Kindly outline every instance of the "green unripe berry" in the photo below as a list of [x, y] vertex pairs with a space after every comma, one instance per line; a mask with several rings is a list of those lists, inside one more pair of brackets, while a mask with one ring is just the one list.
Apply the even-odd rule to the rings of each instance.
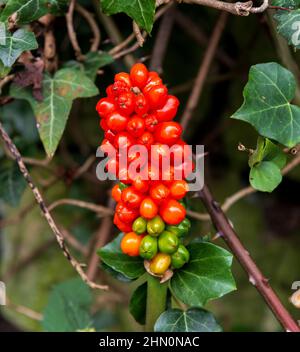
[[179, 244], [179, 240], [177, 236], [173, 233], [168, 231], [165, 231], [161, 233], [158, 239], [158, 243], [159, 251], [163, 253], [170, 254], [172, 254], [176, 252], [178, 248]]

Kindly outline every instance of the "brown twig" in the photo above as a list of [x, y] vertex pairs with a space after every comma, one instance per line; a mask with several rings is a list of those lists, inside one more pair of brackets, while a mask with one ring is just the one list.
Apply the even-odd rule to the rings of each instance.
[[269, 283], [255, 263], [248, 252], [243, 245], [225, 215], [221, 208], [214, 199], [208, 187], [205, 185], [199, 194], [209, 214], [214, 225], [233, 253], [249, 276], [249, 280], [256, 288], [262, 296], [278, 320], [286, 331], [295, 332], [300, 332], [300, 328], [282, 304], [278, 297], [271, 287]]
[[181, 121], [182, 127], [185, 131], [187, 126], [198, 103], [204, 84], [206, 78], [218, 46], [219, 41], [221, 37], [224, 27], [228, 17], [228, 13], [222, 12], [217, 22], [213, 32], [198, 72], [193, 89], [190, 95], [184, 112]]
[[143, 45], [145, 40], [143, 36], [139, 27], [135, 21], [134, 20], [132, 24], [133, 28], [133, 33], [134, 33], [137, 40], [137, 42], [141, 48]]
[[83, 7], [77, 3], [75, 5], [75, 10], [86, 20], [90, 27], [93, 33], [94, 37], [92, 41], [92, 45], [91, 46], [90, 51], [94, 52], [98, 50], [100, 44], [101, 38], [101, 34], [99, 28], [95, 19], [94, 18], [93, 14], [88, 11]]
[[55, 18], [52, 14], [48, 14], [44, 16], [43, 16], [46, 27], [44, 35], [44, 54], [43, 52], [45, 69], [50, 72], [52, 72], [56, 70], [57, 66], [56, 43], [56, 42], [52, 27], [52, 24]]
[[14, 79], [15, 75], [13, 74], [12, 74], [5, 76], [0, 82], [0, 95], [2, 92], [2, 90], [5, 85]]
[[263, 1], [262, 5], [258, 7], [254, 7], [252, 1], [242, 2], [238, 2], [232, 3], [215, 0], [176, 0], [180, 3], [184, 2], [185, 3], [192, 4], [201, 5], [213, 8], [230, 13], [234, 15], [241, 16], [247, 16], [250, 14], [261, 13], [265, 11], [268, 7], [269, 6], [268, 1], [269, 0], [263, 0]]
[[43, 315], [35, 311], [30, 308], [12, 303], [10, 299], [8, 298], [7, 297], [6, 302], [7, 306], [17, 312], [29, 318], [34, 320], [41, 321], [43, 320]]
[[21, 155], [19, 151], [0, 123], [0, 134], [5, 144], [16, 161], [21, 172], [28, 184], [33, 193], [36, 200], [52, 231], [55, 236], [57, 242], [63, 253], [70, 263], [80, 276], [84, 282], [92, 288], [107, 290], [108, 286], [104, 285], [100, 285], [95, 283], [88, 279], [80, 264], [70, 253], [65, 243], [64, 238], [45, 203], [45, 202], [39, 190], [35, 185], [29, 173], [27, 168], [24, 163]]
[[[99, 257], [96, 252], [95, 248], [98, 249], [104, 246], [107, 242], [112, 229], [112, 223], [111, 219], [107, 217], [103, 219], [98, 231], [96, 234], [95, 239], [96, 237], [95, 244], [91, 247], [92, 251], [91, 256], [88, 266], [87, 271], [87, 275], [90, 280], [94, 280], [95, 276], [96, 276], [97, 270], [99, 263]], [[110, 198], [108, 203], [108, 207], [109, 209], [113, 209], [114, 203], [114, 201]]]
[[[181, 11], [175, 10], [174, 12], [175, 20], [176, 24], [188, 34], [195, 42], [204, 47], [208, 45], [209, 40], [208, 37], [194, 21], [190, 17], [186, 15]], [[223, 64], [230, 68], [234, 66], [235, 62], [221, 48], [218, 48], [215, 55], [218, 60]]]
[[50, 204], [52, 205], [49, 205], [48, 209], [50, 212], [56, 208], [57, 207], [63, 205], [71, 205], [90, 210], [102, 216], [109, 216], [113, 215], [113, 213], [112, 209], [100, 205], [96, 205], [96, 204], [83, 201], [74, 199], [60, 199]]
[[165, 56], [172, 30], [174, 21], [174, 14], [175, 8], [173, 4], [164, 14], [159, 27], [159, 30], [156, 37], [153, 51], [151, 56], [151, 60], [149, 65], [150, 69], [156, 71], [160, 74], [162, 73], [163, 60]]
[[76, 1], [77, 0], [71, 0], [70, 3], [68, 11], [66, 14], [66, 21], [68, 33], [70, 41], [75, 53], [77, 60], [82, 61], [84, 60], [84, 55], [83, 57], [82, 52], [78, 42], [76, 33], [74, 28], [73, 19], [74, 12]]

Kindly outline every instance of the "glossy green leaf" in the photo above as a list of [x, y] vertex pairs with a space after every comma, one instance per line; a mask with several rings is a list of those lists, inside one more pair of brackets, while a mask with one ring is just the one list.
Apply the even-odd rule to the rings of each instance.
[[45, 308], [42, 325], [46, 331], [53, 332], [71, 332], [91, 328], [92, 322], [92, 318], [90, 312], [90, 308], [92, 301], [92, 295], [88, 287], [80, 278], [76, 278], [55, 286], [50, 295], [47, 307]]
[[129, 305], [129, 310], [131, 314], [137, 322], [143, 325], [145, 324], [146, 316], [146, 312], [147, 292], [147, 283], [144, 283], [135, 290], [132, 295]]
[[75, 61], [70, 61], [65, 64], [65, 67], [70, 67], [78, 69], [84, 72], [90, 79], [94, 81], [95, 80], [97, 75], [97, 71], [101, 68], [113, 62], [114, 61], [113, 57], [109, 54], [105, 52], [90, 52], [85, 55], [85, 60], [82, 62]]
[[37, 42], [33, 33], [22, 28], [12, 33], [7, 30], [1, 32], [0, 38], [0, 58], [4, 66], [11, 67], [17, 59], [24, 51], [36, 49], [38, 46]]
[[229, 252], [222, 248], [207, 242], [201, 243], [192, 243], [187, 247], [190, 253], [190, 262], [180, 269], [175, 271], [174, 275], [171, 280], [171, 289], [174, 295], [185, 304], [196, 307], [202, 307], [209, 301], [220, 297], [236, 289], [235, 283], [231, 272], [232, 256]]
[[26, 182], [17, 165], [15, 162], [10, 162], [4, 165], [1, 165], [0, 170], [0, 200], [2, 200], [6, 203], [14, 207], [18, 206], [22, 195], [26, 187]]
[[133, 279], [128, 278], [128, 277], [121, 273], [117, 271], [116, 271], [109, 266], [104, 263], [101, 263], [101, 268], [107, 272], [110, 275], [119, 281], [127, 283], [129, 283], [133, 281]]
[[251, 186], [256, 189], [260, 191], [267, 192], [271, 192], [281, 183], [282, 179], [282, 175], [279, 167], [274, 162], [268, 161], [263, 161], [258, 164], [252, 167], [250, 171], [250, 175], [249, 178]]
[[209, 312], [203, 309], [197, 308], [192, 308], [185, 311], [178, 309], [170, 309], [162, 313], [156, 322], [154, 328], [154, 332], [220, 332], [223, 330], [220, 326], [216, 321], [213, 315]]
[[48, 13], [57, 14], [63, 13], [66, 9], [66, 5], [68, 4], [69, 0], [8, 0], [5, 7], [2, 12], [0, 16], [0, 21], [6, 21], [11, 15], [16, 14], [16, 19], [18, 24], [24, 24], [29, 23], [39, 18]]
[[254, 152], [249, 158], [249, 166], [251, 167], [258, 163], [262, 161], [271, 161], [275, 163], [280, 169], [284, 167], [286, 163], [287, 158], [286, 155], [282, 149], [271, 141], [269, 139], [259, 136], [257, 142], [257, 146]]
[[98, 250], [98, 254], [103, 262], [114, 270], [121, 273], [130, 279], [134, 279], [142, 275], [145, 271], [142, 257], [131, 257], [127, 255], [122, 253], [120, 247], [120, 243], [123, 236], [121, 232], [114, 240], [105, 246]]
[[77, 98], [90, 97], [98, 94], [98, 89], [90, 79], [84, 74], [75, 69], [66, 68], [60, 70], [55, 73], [54, 78], [45, 73], [43, 81], [43, 92], [44, 100], [40, 102], [34, 99], [30, 90], [12, 85], [10, 92], [11, 96], [20, 99], [25, 99], [30, 103], [36, 117], [38, 130], [45, 149], [49, 157], [53, 156], [56, 150], [65, 128], [66, 124], [72, 105], [73, 100]]
[[276, 11], [274, 17], [277, 22], [277, 31], [284, 37], [285, 37], [289, 44], [297, 48], [300, 48], [300, 0], [276, 0], [271, 3], [275, 6], [279, 6], [291, 9], [291, 11], [281, 10]]
[[243, 91], [244, 98], [244, 102], [241, 107], [232, 117], [249, 123], [256, 128], [259, 133], [263, 136], [274, 140], [286, 146], [291, 147], [300, 142], [300, 108], [290, 103], [295, 94], [296, 83], [293, 74], [275, 62], [274, 63], [259, 64], [251, 67], [248, 82]]
[[112, 15], [117, 13], [124, 12], [134, 20], [135, 20], [138, 25], [145, 30], [150, 33], [152, 29], [154, 19], [155, 9], [155, 0], [134, 0], [130, 1], [126, 0], [100, 0], [101, 7], [104, 13], [108, 15]]

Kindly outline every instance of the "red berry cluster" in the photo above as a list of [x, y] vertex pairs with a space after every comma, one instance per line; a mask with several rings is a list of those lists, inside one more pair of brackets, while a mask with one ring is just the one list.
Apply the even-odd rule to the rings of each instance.
[[[179, 123], [172, 121], [177, 112], [179, 101], [175, 96], [168, 94], [168, 90], [156, 72], [149, 72], [144, 64], [138, 63], [132, 67], [130, 74], [122, 72], [115, 75], [114, 82], [106, 88], [107, 97], [99, 100], [96, 109], [101, 118], [100, 125], [104, 132], [105, 137], [101, 145], [101, 149], [108, 154], [112, 151], [116, 152], [107, 163], [107, 168], [113, 166], [117, 176], [122, 182], [113, 187], [112, 195], [117, 203], [114, 219], [114, 223], [125, 235], [121, 244], [122, 251], [132, 256], [141, 255], [147, 259], [152, 259], [151, 256], [141, 254], [141, 244], [147, 231], [147, 222], [163, 222], [164, 226], [159, 229], [165, 232], [165, 225], [172, 227], [178, 226], [185, 220], [186, 212], [184, 205], [180, 202], [188, 190], [188, 183], [183, 179], [173, 178], [176, 170], [186, 175], [193, 167], [192, 160], [188, 161], [191, 151], [186, 148], [187, 144], [181, 139], [182, 129]], [[118, 151], [126, 151], [129, 164], [138, 158], [138, 153], [130, 153], [130, 146], [139, 145], [147, 147], [149, 160], [154, 157], [162, 160], [168, 151], [168, 147], [174, 146], [174, 153], [181, 156], [181, 162], [176, 164], [174, 160], [167, 170], [156, 169], [151, 165], [145, 164], [145, 168], [148, 178], [136, 177], [131, 177], [128, 168], [122, 168], [119, 163]], [[174, 250], [178, 250], [179, 243]]]

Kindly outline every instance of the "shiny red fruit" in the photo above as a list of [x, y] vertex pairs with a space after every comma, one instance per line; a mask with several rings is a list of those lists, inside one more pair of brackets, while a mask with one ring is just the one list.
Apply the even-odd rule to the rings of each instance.
[[149, 187], [149, 183], [140, 176], [136, 177], [138, 178], [135, 178], [132, 184], [134, 188], [138, 191], [142, 193], [146, 193], [148, 191]]
[[167, 224], [172, 225], [176, 225], [183, 221], [186, 215], [186, 211], [182, 204], [180, 204], [177, 200], [171, 199], [167, 199], [169, 200], [164, 201], [160, 207], [160, 212], [159, 210], [160, 215]]
[[143, 133], [145, 129], [145, 120], [138, 116], [135, 116], [129, 120], [126, 128], [128, 132], [132, 134], [135, 137], [140, 137]]
[[148, 149], [150, 149], [151, 146], [154, 142], [154, 138], [152, 133], [148, 132], [144, 132], [138, 139], [138, 143], [143, 145]]
[[133, 86], [136, 86], [140, 88], [143, 88], [146, 84], [148, 80], [148, 70], [145, 65], [141, 63], [138, 63], [132, 66], [130, 73], [130, 78]]
[[121, 93], [118, 97], [116, 101], [120, 112], [126, 115], [129, 115], [134, 111], [135, 107], [135, 97], [133, 93], [131, 92], [124, 92], [126, 93]]
[[146, 85], [143, 90], [144, 93], [148, 92], [151, 88], [155, 86], [163, 84], [161, 79], [157, 73], [152, 71], [153, 72], [149, 72], [148, 79]]
[[147, 130], [148, 131], [152, 133], [154, 132], [159, 122], [156, 116], [156, 114], [149, 114], [145, 119], [145, 126]]
[[126, 233], [132, 231], [132, 223], [125, 223], [121, 221], [117, 215], [116, 213], [114, 216], [114, 217], [113, 221], [116, 226], [117, 226], [119, 230]]
[[137, 114], [141, 116], [145, 115], [148, 111], [149, 109], [149, 105], [144, 95], [142, 94], [138, 94], [135, 98], [135, 107], [134, 109]]
[[120, 94], [124, 93], [129, 92], [130, 88], [130, 86], [125, 82], [121, 80], [117, 80], [112, 86], [112, 93], [114, 97], [118, 97]]
[[116, 110], [116, 108], [114, 103], [111, 99], [107, 98], [103, 98], [99, 100], [96, 106], [96, 109], [101, 118], [105, 118], [111, 113]]
[[114, 79], [115, 83], [117, 81], [123, 81], [127, 86], [131, 87], [132, 85], [130, 78], [130, 75], [129, 74], [124, 72], [120, 72], [115, 75]]
[[139, 215], [138, 211], [132, 208], [127, 207], [122, 201], [118, 203], [116, 207], [116, 213], [118, 217], [120, 220], [121, 221], [128, 224], [128, 223], [132, 223]]
[[128, 117], [118, 112], [113, 112], [108, 116], [106, 121], [107, 123], [108, 128], [114, 132], [115, 133], [123, 131], [126, 127], [128, 122]]
[[169, 145], [173, 145], [180, 137], [182, 132], [182, 128], [180, 124], [176, 122], [170, 121], [168, 122], [164, 122], [159, 124], [155, 131], [154, 137], [157, 142]]
[[108, 129], [108, 130], [105, 131], [104, 135], [105, 139], [106, 139], [112, 143], [114, 143], [115, 133]]
[[132, 187], [128, 187], [123, 190], [121, 199], [125, 205], [131, 208], [135, 208], [139, 207], [140, 203], [142, 202], [143, 198], [142, 194], [135, 189], [135, 188], [131, 186]]
[[159, 122], [171, 121], [176, 115], [179, 105], [179, 101], [175, 96], [169, 95], [165, 103], [162, 108], [158, 109], [156, 112], [157, 118]]
[[133, 137], [127, 132], [121, 132], [117, 134], [114, 141], [114, 145], [118, 152], [119, 151], [123, 149], [127, 149], [135, 143], [135, 141]]
[[145, 96], [148, 102], [151, 109], [158, 109], [162, 107], [165, 103], [167, 99], [168, 90], [167, 90], [166, 86], [162, 85], [157, 85], [152, 87], [150, 90], [145, 93]]
[[110, 157], [112, 157], [116, 155], [116, 150], [114, 146], [113, 146], [109, 140], [105, 139], [104, 139], [101, 144], [100, 147], [101, 151], [102, 151], [107, 155]]
[[100, 127], [105, 131], [109, 130], [108, 129], [108, 126], [106, 120], [105, 119], [101, 119], [100, 122]]
[[116, 184], [112, 189], [111, 193], [112, 197], [116, 202], [120, 202], [121, 201], [122, 191], [120, 188], [119, 184]]
[[166, 187], [163, 183], [159, 183], [155, 185], [153, 185], [150, 189], [150, 195], [153, 200], [158, 204], [167, 199], [170, 193], [170, 192], [167, 186]]

